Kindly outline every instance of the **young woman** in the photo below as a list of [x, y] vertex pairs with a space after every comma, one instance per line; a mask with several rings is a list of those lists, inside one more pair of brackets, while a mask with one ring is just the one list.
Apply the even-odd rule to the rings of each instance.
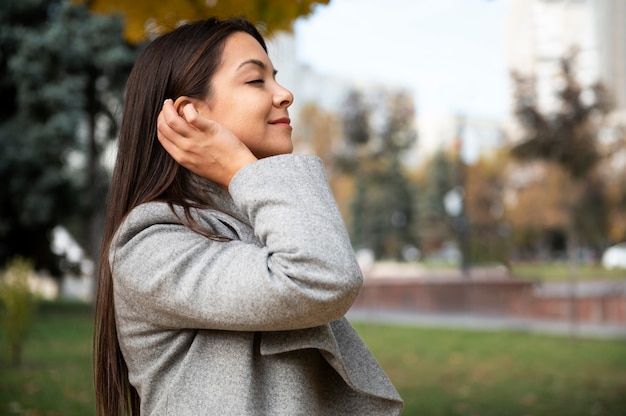
[[98, 415], [398, 415], [403, 401], [344, 316], [361, 288], [362, 276], [318, 158], [292, 154], [291, 129], [288, 111], [293, 95], [277, 83], [263, 38], [248, 21], [210, 19], [182, 26], [154, 40], [138, 59], [129, 78], [117, 159], [110, 190], [98, 283], [94, 339], [95, 388]]

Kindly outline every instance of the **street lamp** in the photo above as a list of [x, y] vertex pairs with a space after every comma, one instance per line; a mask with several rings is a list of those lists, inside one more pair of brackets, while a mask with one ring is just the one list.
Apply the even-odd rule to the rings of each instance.
[[467, 235], [468, 227], [467, 220], [464, 214], [464, 190], [462, 186], [457, 186], [448, 191], [444, 196], [443, 201], [446, 212], [452, 219], [452, 227], [457, 237], [461, 258], [460, 267], [461, 273], [463, 277], [469, 277], [469, 262], [467, 250]]

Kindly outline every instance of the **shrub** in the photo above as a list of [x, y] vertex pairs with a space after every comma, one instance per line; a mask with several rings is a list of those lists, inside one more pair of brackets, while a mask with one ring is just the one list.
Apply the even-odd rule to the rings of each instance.
[[16, 258], [8, 263], [6, 267], [0, 274], [0, 327], [4, 333], [9, 346], [11, 357], [11, 363], [16, 366], [20, 366], [21, 358], [22, 348], [30, 329], [37, 304], [37, 299], [30, 290], [28, 279], [33, 270], [33, 266], [30, 261], [20, 258]]

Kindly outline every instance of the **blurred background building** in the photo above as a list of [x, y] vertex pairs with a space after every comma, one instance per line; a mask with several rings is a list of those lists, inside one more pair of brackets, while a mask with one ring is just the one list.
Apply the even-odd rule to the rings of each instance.
[[537, 92], [541, 106], [548, 110], [553, 109], [555, 105], [555, 87], [560, 86], [556, 81], [560, 75], [560, 59], [574, 48], [578, 48], [577, 73], [579, 81], [588, 86], [597, 81], [602, 82], [611, 93], [614, 100], [614, 115], [622, 120], [626, 109], [626, 3], [619, 0], [512, 0], [508, 25], [508, 58], [510, 70], [535, 76]]
[[[506, 38], [507, 60], [506, 66], [511, 71], [536, 77], [536, 90], [541, 107], [548, 111], [557, 105], [554, 93], [558, 83], [560, 59], [574, 48], [579, 50], [576, 68], [578, 79], [588, 85], [600, 80], [613, 95], [615, 101], [614, 116], [616, 122], [625, 120], [626, 96], [626, 4], [619, 0], [499, 0], [509, 4], [507, 20], [502, 24], [502, 36]], [[280, 72], [279, 79], [294, 92], [296, 99], [290, 113], [297, 124], [301, 108], [308, 103], [313, 103], [329, 111], [340, 111], [350, 89], [371, 90], [397, 90], [403, 88], [396, 85], [388, 85], [361, 78], [352, 78], [316, 71], [307, 63], [299, 61], [296, 48], [298, 35], [297, 26], [294, 34], [281, 33], [270, 41], [271, 56]], [[454, 146], [459, 126], [455, 123], [461, 116], [465, 121], [468, 138], [463, 147], [468, 161], [475, 160], [477, 154], [504, 144], [503, 128], [515, 136], [514, 130], [510, 130], [513, 103], [509, 102], [508, 117], [483, 117], [466, 113], [462, 107], [453, 111], [423, 114], [420, 110], [420, 102], [416, 99], [416, 126], [420, 137], [411, 153], [412, 163], [419, 164], [440, 149], [448, 149]], [[419, 91], [414, 91], [411, 85], [403, 87], [419, 98]], [[506, 95], [512, 99], [513, 91], [511, 86]]]

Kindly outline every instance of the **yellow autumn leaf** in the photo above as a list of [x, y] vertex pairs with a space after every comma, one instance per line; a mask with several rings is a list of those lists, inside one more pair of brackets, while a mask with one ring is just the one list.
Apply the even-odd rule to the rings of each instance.
[[255, 24], [261, 24], [271, 31], [291, 30], [293, 22], [300, 17], [309, 15], [317, 4], [328, 4], [331, 0], [176, 0], [165, 0], [157, 2], [150, 0], [72, 0], [78, 4], [86, 4], [92, 12], [107, 14], [119, 14], [123, 16], [125, 21], [125, 38], [132, 43], [138, 43], [147, 38], [150, 34], [169, 31], [182, 21], [191, 21], [213, 16], [221, 18], [237, 16], [243, 16]]

